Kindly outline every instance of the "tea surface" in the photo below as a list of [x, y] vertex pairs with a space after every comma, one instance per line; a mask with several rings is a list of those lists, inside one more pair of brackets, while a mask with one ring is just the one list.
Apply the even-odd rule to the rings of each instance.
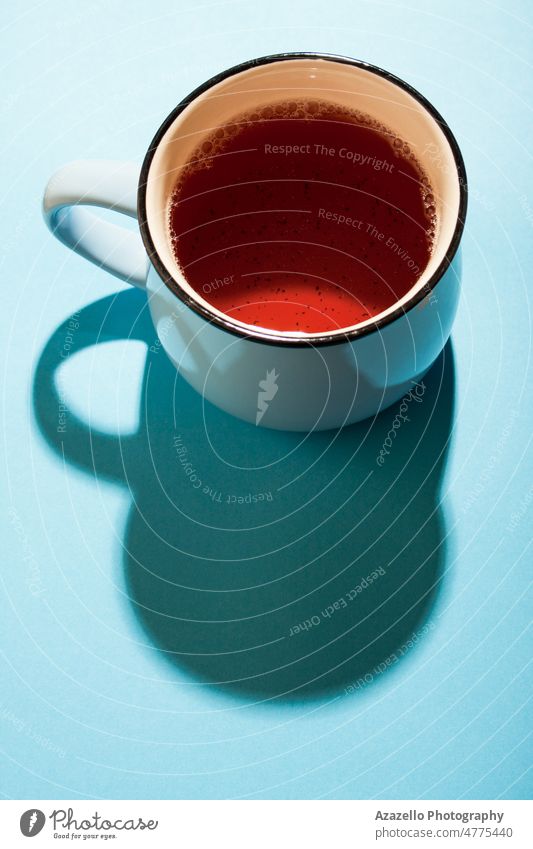
[[217, 128], [197, 148], [177, 181], [169, 208], [169, 227], [174, 253], [187, 280], [204, 299], [219, 310], [247, 324], [283, 331], [326, 332], [365, 321], [392, 305], [410, 290], [428, 263], [435, 235], [436, 211], [431, 186], [407, 143], [365, 114], [317, 100], [284, 102], [240, 115], [231, 125]]

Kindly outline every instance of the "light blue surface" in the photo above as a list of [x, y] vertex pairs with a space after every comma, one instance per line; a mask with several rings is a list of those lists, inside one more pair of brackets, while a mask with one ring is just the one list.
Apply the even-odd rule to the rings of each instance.
[[[324, 2], [53, 2], [19, 4], [4, 15], [2, 34], [2, 223], [1, 227], [4, 469], [1, 651], [2, 794], [15, 798], [314, 798], [525, 798], [531, 795], [530, 678], [531, 467], [531, 284], [533, 216], [531, 152], [531, 9], [528, 3], [438, 3]], [[142, 296], [67, 251], [47, 233], [39, 213], [42, 190], [53, 169], [74, 158], [141, 158], [157, 126], [179, 99], [219, 70], [251, 57], [286, 50], [316, 50], [351, 55], [390, 69], [422, 91], [447, 118], [463, 150], [471, 184], [470, 209], [464, 243], [463, 295], [450, 349], [428, 377], [425, 396], [399, 434], [389, 461], [379, 470], [374, 461], [395, 412], [385, 412], [369, 434], [367, 425], [307, 440], [256, 430], [207, 407], [174, 375], [162, 353], [145, 353], [154, 342]], [[198, 474], [208, 487], [226, 494], [273, 492], [272, 502], [224, 506], [193, 490], [176, 458], [175, 434], [180, 434]], [[349, 605], [307, 632], [288, 637], [290, 626], [319, 613], [378, 566], [386, 570]], [[57, 433], [61, 403], [68, 405], [66, 433]], [[347, 693], [350, 683], [368, 672], [371, 683]]]

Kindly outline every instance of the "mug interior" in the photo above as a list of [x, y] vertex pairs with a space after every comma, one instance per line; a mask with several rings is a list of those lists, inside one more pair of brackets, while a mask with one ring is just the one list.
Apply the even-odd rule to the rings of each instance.
[[[437, 213], [437, 231], [433, 251], [428, 264], [412, 288], [399, 300], [382, 312], [354, 325], [330, 331], [326, 336], [334, 337], [380, 323], [398, 310], [404, 309], [428, 287], [445, 261], [455, 235], [461, 208], [461, 180], [458, 171], [457, 155], [441, 126], [425, 105], [399, 81], [374, 68], [326, 57], [280, 58], [265, 64], [258, 64], [224, 77], [193, 98], [170, 122], [157, 142], [145, 180], [145, 202], [146, 222], [153, 245], [168, 277], [192, 300], [203, 307], [203, 311], [244, 332], [256, 333], [259, 327], [246, 324], [219, 311], [189, 284], [174, 256], [169, 233], [169, 203], [178, 176], [201, 141], [217, 127], [229, 123], [243, 112], [287, 99], [320, 98], [340, 106], [359, 109], [383, 124], [406, 141], [422, 166], [432, 186]], [[324, 333], [307, 333], [264, 329], [270, 335], [281, 339], [324, 338]]]

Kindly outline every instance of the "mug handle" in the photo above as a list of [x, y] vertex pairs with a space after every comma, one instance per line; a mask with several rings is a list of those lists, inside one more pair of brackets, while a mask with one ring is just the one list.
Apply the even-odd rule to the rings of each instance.
[[149, 262], [140, 234], [102, 219], [85, 207], [99, 207], [120, 212], [130, 217], [137, 218], [137, 191], [140, 167], [134, 163], [109, 160], [75, 161], [60, 168], [50, 179], [45, 190], [43, 200], [43, 212], [46, 223], [53, 234], [68, 247], [119, 278], [141, 289], [145, 288]]

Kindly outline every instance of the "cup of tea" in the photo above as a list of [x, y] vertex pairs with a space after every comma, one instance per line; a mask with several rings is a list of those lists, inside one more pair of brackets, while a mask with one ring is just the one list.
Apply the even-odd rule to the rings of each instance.
[[[63, 243], [116, 276], [145, 290], [155, 330], [152, 350], [164, 350], [184, 378], [208, 400], [229, 413], [260, 426], [299, 431], [337, 428], [375, 415], [413, 389], [431, 366], [449, 337], [459, 297], [461, 240], [467, 207], [466, 173], [459, 147], [446, 122], [421, 94], [392, 74], [369, 64], [336, 55], [292, 53], [263, 57], [231, 68], [198, 87], [169, 114], [155, 135], [141, 166], [113, 161], [79, 161], [62, 167], [50, 180], [44, 193], [44, 215], [50, 229]], [[137, 218], [139, 229], [135, 232], [99, 217], [90, 207], [103, 207]]]

